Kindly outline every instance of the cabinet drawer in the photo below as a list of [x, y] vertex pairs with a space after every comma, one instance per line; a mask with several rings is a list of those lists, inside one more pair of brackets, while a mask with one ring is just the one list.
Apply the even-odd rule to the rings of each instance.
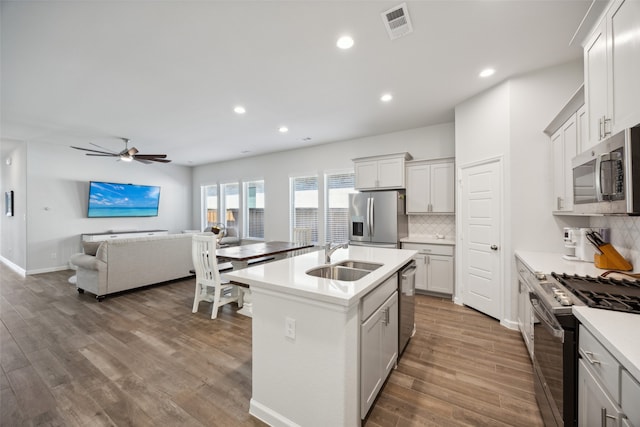
[[631, 375], [628, 371], [622, 369], [621, 376], [621, 394], [620, 398], [621, 402], [621, 408], [623, 413], [628, 419], [631, 425], [636, 426], [640, 426], [640, 384]]
[[620, 366], [618, 362], [590, 332], [582, 325], [580, 325], [579, 334], [579, 341], [580, 353], [585, 363], [592, 371], [610, 393], [616, 403], [620, 404], [619, 381], [619, 376]]
[[362, 314], [361, 318], [363, 322], [381, 306], [398, 287], [397, 274], [395, 274], [362, 298]]
[[454, 246], [450, 245], [424, 244], [420, 243], [402, 243], [402, 249], [418, 250], [421, 254], [432, 255], [437, 255], [454, 256]]

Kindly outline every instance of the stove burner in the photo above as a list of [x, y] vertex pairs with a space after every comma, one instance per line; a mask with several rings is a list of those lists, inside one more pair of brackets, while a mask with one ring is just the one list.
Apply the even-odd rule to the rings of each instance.
[[640, 280], [618, 279], [562, 274], [552, 273], [552, 276], [581, 300], [590, 307], [640, 314]]

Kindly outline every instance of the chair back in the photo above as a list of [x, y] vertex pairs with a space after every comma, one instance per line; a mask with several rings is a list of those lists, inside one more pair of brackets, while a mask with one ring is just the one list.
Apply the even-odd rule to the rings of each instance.
[[216, 255], [217, 240], [215, 234], [205, 235], [198, 234], [192, 236], [192, 253], [193, 263], [196, 273], [196, 278], [199, 279], [211, 281], [218, 283], [221, 281]]

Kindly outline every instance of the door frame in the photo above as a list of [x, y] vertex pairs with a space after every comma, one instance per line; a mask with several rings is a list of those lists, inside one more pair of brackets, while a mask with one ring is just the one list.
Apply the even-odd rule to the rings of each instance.
[[492, 163], [497, 163], [499, 185], [497, 190], [500, 197], [499, 205], [500, 219], [498, 226], [499, 232], [499, 262], [498, 271], [495, 272], [499, 281], [500, 288], [499, 297], [500, 316], [499, 320], [502, 325], [510, 329], [514, 328], [513, 322], [506, 318], [507, 308], [511, 299], [511, 288], [505, 285], [505, 278], [509, 276], [504, 269], [509, 265], [507, 257], [511, 252], [510, 245], [506, 245], [505, 233], [507, 220], [505, 213], [505, 173], [504, 169], [505, 163], [503, 154], [483, 159], [456, 166], [456, 213], [455, 217], [456, 225], [456, 246], [455, 285], [454, 302], [459, 305], [464, 305], [464, 297], [465, 285], [462, 280], [466, 260], [463, 250], [464, 245], [463, 236], [462, 212], [463, 200], [462, 182], [463, 172], [467, 169]]

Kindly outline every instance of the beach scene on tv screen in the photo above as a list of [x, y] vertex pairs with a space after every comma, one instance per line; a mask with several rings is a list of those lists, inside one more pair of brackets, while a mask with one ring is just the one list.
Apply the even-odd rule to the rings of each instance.
[[89, 194], [88, 217], [124, 217], [147, 216], [157, 216], [160, 191], [160, 187], [154, 186], [149, 186], [125, 184], [98, 182], [91, 182]]

